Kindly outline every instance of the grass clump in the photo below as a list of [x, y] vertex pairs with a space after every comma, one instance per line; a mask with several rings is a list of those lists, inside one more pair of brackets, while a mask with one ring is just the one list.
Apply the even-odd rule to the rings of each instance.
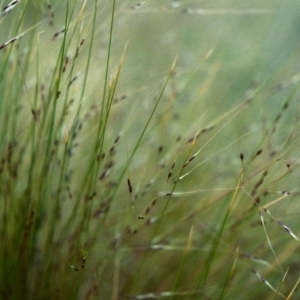
[[0, 30], [1, 97], [0, 108], [0, 186], [1, 236], [0, 299], [297, 299], [299, 279], [298, 251], [300, 238], [298, 216], [298, 190], [299, 114], [297, 108], [299, 78], [297, 44], [297, 2], [282, 5], [269, 0], [264, 4], [247, 1], [238, 5], [232, 1], [205, 3], [173, 1], [63, 1], [24, 1], [2, 3]]

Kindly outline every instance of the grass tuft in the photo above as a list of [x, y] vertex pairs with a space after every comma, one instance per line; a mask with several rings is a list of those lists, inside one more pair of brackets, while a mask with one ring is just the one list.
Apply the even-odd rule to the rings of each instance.
[[236, 3], [230, 0], [225, 2], [169, 1], [107, 1], [29, 1], [23, 0], [0, 3], [0, 185], [0, 299], [113, 299], [299, 299], [299, 204], [299, 140], [300, 116], [298, 106], [300, 76], [298, 68], [298, 2], [282, 3], [272, 1]]

